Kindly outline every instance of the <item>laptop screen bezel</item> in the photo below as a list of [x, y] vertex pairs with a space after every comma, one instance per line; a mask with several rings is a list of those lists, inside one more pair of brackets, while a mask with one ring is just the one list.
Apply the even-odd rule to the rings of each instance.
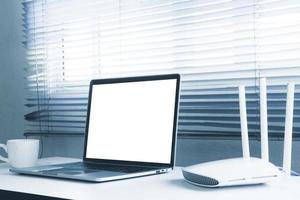
[[[165, 75], [157, 75], [145, 76], [129, 77], [117, 78], [99, 79], [91, 80], [89, 88], [89, 94], [87, 112], [85, 132], [84, 148], [83, 159], [84, 162], [103, 163], [123, 165], [139, 166], [160, 167], [173, 168], [175, 163], [175, 153], [176, 139], [177, 131], [178, 109], [180, 85], [180, 74], [167, 74]], [[160, 163], [148, 162], [132, 161], [116, 160], [102, 159], [88, 158], [86, 157], [87, 151], [87, 146], [89, 127], [90, 113], [92, 98], [92, 91], [94, 85], [107, 84], [119, 83], [134, 82], [150, 81], [161, 80], [167, 80], [170, 79], [176, 79], [176, 88], [175, 101], [174, 112], [173, 127], [171, 153], [170, 163]]]

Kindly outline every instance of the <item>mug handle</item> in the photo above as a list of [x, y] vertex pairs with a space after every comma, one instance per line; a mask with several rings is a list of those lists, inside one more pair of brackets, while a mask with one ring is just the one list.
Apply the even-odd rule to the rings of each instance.
[[[4, 144], [0, 144], [0, 148], [3, 148], [7, 154], [7, 146]], [[0, 160], [5, 161], [3, 162], [8, 162], [8, 158], [6, 158], [0, 155]]]

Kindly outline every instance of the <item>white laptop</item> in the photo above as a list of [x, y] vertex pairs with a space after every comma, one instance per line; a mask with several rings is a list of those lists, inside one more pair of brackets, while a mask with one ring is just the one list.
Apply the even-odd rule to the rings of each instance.
[[87, 113], [85, 140], [83, 158], [82, 162], [53, 165], [41, 166], [17, 169], [13, 168], [10, 171], [23, 174], [81, 180], [95, 182], [102, 182], [156, 174], [164, 173], [173, 169], [175, 157], [175, 150], [180, 77], [178, 74], [163, 75], [92, 80], [90, 84], [88, 108]]

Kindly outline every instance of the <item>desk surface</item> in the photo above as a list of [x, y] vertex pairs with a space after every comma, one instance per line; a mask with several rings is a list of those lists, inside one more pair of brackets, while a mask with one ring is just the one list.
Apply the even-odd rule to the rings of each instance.
[[[194, 186], [184, 181], [179, 167], [170, 173], [145, 177], [104, 183], [91, 183], [38, 177], [19, 175], [8, 172], [8, 164], [0, 164], [0, 190], [5, 190], [28, 193], [62, 198], [75, 199], [98, 199], [128, 199], [132, 200], [151, 199], [170, 199], [174, 200], [179, 199], [186, 199], [191, 200], [195, 199], [216, 200], [247, 200], [268, 199], [295, 200], [300, 198], [300, 177], [284, 177], [280, 180], [270, 183], [261, 185], [237, 187], [217, 188], [213, 189]], [[54, 158], [41, 159], [40, 164], [53, 163], [59, 163], [77, 161], [77, 159], [67, 159], [58, 157]]]

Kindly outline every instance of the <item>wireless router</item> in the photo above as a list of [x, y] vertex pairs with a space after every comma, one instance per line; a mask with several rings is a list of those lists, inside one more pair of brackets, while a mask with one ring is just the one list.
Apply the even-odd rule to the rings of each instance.
[[[229, 186], [242, 185], [259, 184], [268, 182], [277, 179], [283, 173], [275, 165], [269, 162], [268, 141], [267, 103], [266, 86], [266, 79], [261, 77], [260, 84], [260, 109], [261, 131], [261, 158], [250, 157], [249, 148], [248, 132], [246, 107], [245, 92], [245, 86], [239, 86], [239, 99], [240, 113], [241, 127], [243, 158], [235, 158], [208, 162], [187, 167], [182, 169], [183, 177], [190, 183], [205, 187], [214, 187]], [[291, 159], [291, 149], [292, 137], [293, 115], [294, 91], [294, 84], [288, 84], [288, 88], [286, 108], [284, 152], [283, 171], [290, 175]]]

